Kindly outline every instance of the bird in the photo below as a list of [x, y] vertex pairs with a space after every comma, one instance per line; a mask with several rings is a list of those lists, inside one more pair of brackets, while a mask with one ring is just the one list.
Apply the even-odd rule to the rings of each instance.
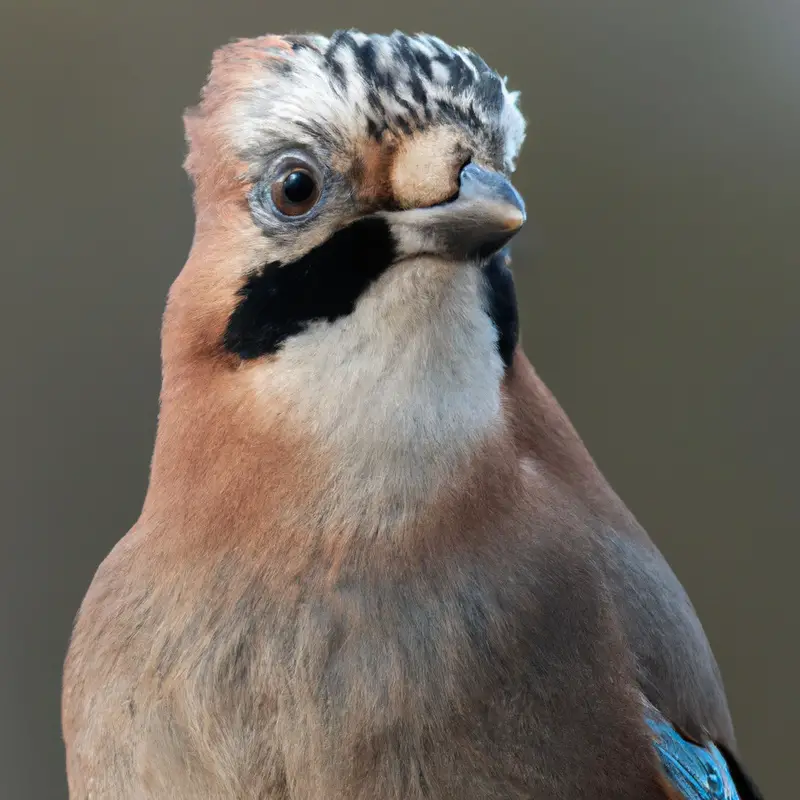
[[331, 34], [268, 35], [231, 41], [216, 51], [198, 103], [183, 114], [196, 223], [188, 259], [171, 286], [162, 323], [162, 380], [158, 426], [142, 514], [99, 566], [78, 612], [63, 669], [62, 724], [70, 799], [422, 800], [749, 800], [762, 797], [739, 754], [720, 669], [688, 595], [642, 526], [606, 480], [567, 416], [522, 350], [511, 257], [512, 241], [527, 219], [526, 205], [512, 182], [527, 125], [518, 93], [475, 52], [428, 34], [369, 34], [348, 28]]

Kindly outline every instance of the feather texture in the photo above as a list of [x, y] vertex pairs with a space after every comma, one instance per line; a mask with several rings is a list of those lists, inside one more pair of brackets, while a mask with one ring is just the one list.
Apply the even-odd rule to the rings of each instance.
[[733, 777], [725, 759], [719, 749], [711, 742], [702, 745], [696, 744], [683, 737], [675, 728], [659, 716], [652, 715], [647, 719], [654, 735], [654, 744], [665, 772], [672, 784], [678, 789], [685, 800], [742, 800], [734, 784]]
[[576, 800], [756, 800], [735, 754], [733, 729], [717, 664], [687, 595], [647, 535], [603, 477], [570, 422], [520, 349], [516, 300], [507, 244], [525, 221], [525, 206], [510, 179], [526, 129], [514, 91], [475, 54], [427, 35], [369, 35], [348, 29], [330, 36], [267, 36], [231, 43], [216, 54], [200, 103], [185, 116], [196, 216], [192, 253], [170, 291], [162, 332], [163, 385], [150, 482], [140, 518], [99, 567], [80, 609], [65, 665], [62, 713], [71, 800], [237, 800]]

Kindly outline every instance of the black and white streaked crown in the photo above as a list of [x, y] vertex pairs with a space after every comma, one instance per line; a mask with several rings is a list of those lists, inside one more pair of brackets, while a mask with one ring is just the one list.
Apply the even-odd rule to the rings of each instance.
[[467, 127], [508, 170], [512, 170], [524, 138], [525, 122], [517, 106], [518, 93], [507, 90], [506, 82], [476, 54], [467, 48], [449, 46], [439, 38], [426, 34], [408, 35], [398, 32], [389, 35], [367, 34], [354, 30], [341, 30], [327, 38], [320, 36], [287, 36], [295, 56], [283, 61], [283, 75], [288, 82], [256, 82], [245, 98], [246, 106], [237, 117], [243, 128], [232, 131], [245, 152], [252, 152], [265, 131], [285, 135], [288, 126], [316, 140], [327, 139], [341, 146], [353, 141], [353, 137], [366, 135], [380, 140], [387, 132], [403, 136], [436, 124], [455, 124]]

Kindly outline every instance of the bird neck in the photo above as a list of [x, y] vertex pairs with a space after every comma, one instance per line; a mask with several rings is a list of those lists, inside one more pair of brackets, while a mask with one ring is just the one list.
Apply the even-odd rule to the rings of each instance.
[[442, 499], [488, 448], [493, 449], [505, 428], [500, 399], [504, 368], [497, 346], [497, 333], [485, 309], [481, 273], [475, 268], [421, 259], [398, 265], [361, 298], [353, 314], [333, 322], [313, 323], [302, 333], [288, 340], [275, 357], [245, 362], [233, 369], [216, 361], [179, 367], [165, 360], [161, 416], [152, 473], [149, 508], [186, 503], [206, 509], [215, 503], [223, 509], [252, 503], [264, 507], [264, 495], [284, 497], [284, 507], [336, 528], [359, 522], [373, 530], [407, 527]]
[[[361, 298], [354, 313], [332, 323], [320, 321], [287, 342], [276, 356], [233, 365], [222, 359], [165, 359], [161, 414], [145, 513], [177, 518], [197, 529], [251, 532], [267, 525], [290, 529], [386, 531], [388, 535], [413, 528], [452, 502], [466, 503], [469, 496], [501, 496], [497, 483], [515, 484], [529, 467], [582, 500], [599, 515], [628, 526], [635, 523], [608, 486], [563, 411], [519, 351], [507, 370], [497, 349], [497, 333], [484, 306], [478, 270], [420, 260], [397, 266]], [[167, 324], [181, 329], [180, 319]]]

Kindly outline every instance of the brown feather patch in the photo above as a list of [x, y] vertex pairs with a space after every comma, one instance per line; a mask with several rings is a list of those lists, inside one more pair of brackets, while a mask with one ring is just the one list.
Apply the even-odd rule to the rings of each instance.
[[[355, 158], [349, 166], [349, 172], [360, 201], [366, 209], [391, 207], [395, 206], [391, 178], [391, 171], [398, 144], [393, 137], [385, 136], [379, 141], [370, 138], [363, 141]], [[341, 169], [347, 169], [347, 164], [336, 165]]]
[[250, 39], [242, 39], [224, 46], [215, 51], [210, 72], [201, 93], [200, 103], [184, 113], [184, 125], [189, 150], [184, 162], [184, 168], [194, 182], [196, 205], [202, 207], [209, 201], [218, 202], [233, 193], [241, 197], [241, 176], [247, 171], [247, 165], [241, 161], [240, 154], [233, 152], [229, 139], [225, 132], [226, 110], [238, 93], [250, 86], [257, 77], [262, 77], [266, 66], [283, 62], [293, 51], [291, 43], [280, 37], [271, 35]]
[[458, 171], [466, 157], [467, 150], [463, 143], [463, 133], [448, 127], [435, 127], [424, 130], [402, 140], [391, 166], [391, 183], [395, 200], [401, 208], [426, 207], [436, 205], [455, 195], [458, 189]]

